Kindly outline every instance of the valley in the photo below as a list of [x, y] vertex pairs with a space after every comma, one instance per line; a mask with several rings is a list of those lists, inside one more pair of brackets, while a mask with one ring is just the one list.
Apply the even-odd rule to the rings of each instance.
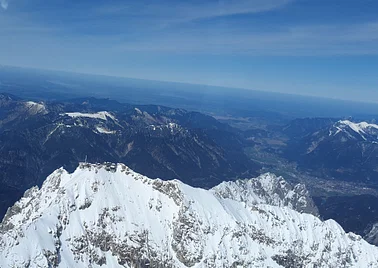
[[[319, 155], [317, 160], [310, 160], [311, 166], [304, 160], [308, 152], [298, 151], [298, 147], [310, 146], [308, 139], [324, 133], [318, 140], [323, 140], [322, 136], [330, 139], [330, 128], [339, 127], [339, 118], [313, 118], [295, 119], [291, 121], [273, 122], [264, 122], [249, 118], [243, 118], [221, 117], [219, 121], [232, 125], [245, 133], [246, 139], [251, 142], [243, 149], [247, 156], [262, 167], [259, 173], [270, 172], [282, 176], [287, 180], [293, 183], [302, 183], [307, 186], [319, 209], [321, 217], [325, 219], [334, 219], [340, 223], [345, 230], [354, 232], [363, 236], [367, 234], [375, 223], [378, 222], [378, 214], [375, 206], [378, 202], [378, 188], [376, 179], [368, 180], [362, 179], [370, 176], [361, 172], [356, 172], [351, 176], [344, 176], [339, 167], [323, 168], [319, 166], [325, 161], [330, 161]], [[354, 146], [366, 150], [367, 146], [375, 147], [376, 135], [366, 136], [354, 135], [356, 128], [353, 124], [352, 128], [345, 124], [343, 125], [347, 130], [347, 136], [351, 139], [346, 146]], [[365, 153], [360, 163], [367, 164], [369, 160], [376, 161], [377, 157], [373, 148], [369, 153]], [[341, 164], [346, 163], [344, 159], [349, 157], [351, 161], [356, 161], [354, 156], [362, 153], [345, 151]], [[339, 143], [338, 147], [343, 147], [346, 140], [335, 140]], [[374, 168], [365, 166], [365, 170], [371, 172]], [[358, 162], [356, 162], [353, 171], [358, 170]], [[329, 146], [324, 148], [324, 154], [328, 152]], [[373, 178], [378, 178], [374, 175], [369, 175]], [[342, 153], [335, 148], [335, 152]], [[370, 136], [370, 142], [366, 140]], [[373, 161], [371, 166], [376, 165]], [[354, 145], [352, 143], [365, 145]]]

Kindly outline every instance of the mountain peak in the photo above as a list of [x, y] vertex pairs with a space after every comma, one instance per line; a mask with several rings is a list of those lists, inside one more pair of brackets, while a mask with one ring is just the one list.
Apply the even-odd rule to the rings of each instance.
[[342, 133], [346, 134], [351, 138], [361, 138], [366, 141], [366, 140], [370, 140], [369, 136], [374, 135], [373, 139], [377, 140], [378, 129], [378, 125], [365, 122], [361, 122], [357, 123], [347, 120], [341, 120], [337, 122], [336, 122], [330, 130], [329, 132], [329, 136], [335, 136], [340, 133]]
[[[323, 222], [313, 215], [298, 212], [286, 206], [274, 206], [262, 203], [263, 197], [258, 193], [278, 188], [268, 183], [278, 183], [280, 189], [288, 189], [286, 182], [282, 178], [267, 174], [255, 179], [223, 184], [210, 190], [194, 188], [177, 181], [152, 180], [133, 171], [123, 164], [106, 163], [102, 164], [81, 163], [72, 174], [61, 168], [57, 170], [48, 177], [41, 189], [33, 188], [25, 193], [24, 197], [9, 211], [0, 228], [0, 262], [6, 267], [99, 267], [104, 265], [108, 267], [291, 267], [315, 266], [326, 267], [376, 267], [378, 260], [378, 249], [353, 234], [346, 234], [338, 224], [331, 220]], [[247, 192], [259, 199], [261, 203], [242, 202], [236, 198], [222, 196], [227, 186], [237, 196], [242, 197], [243, 186], [250, 186]], [[252, 190], [259, 183], [264, 188]]]
[[311, 214], [318, 216], [319, 212], [310, 196], [310, 195], [304, 184], [298, 184], [294, 186], [285, 181], [283, 177], [278, 177], [274, 174], [270, 173], [265, 173], [256, 178], [241, 180], [230, 182], [224, 182], [212, 189], [217, 194], [223, 198], [230, 198], [236, 201], [245, 202], [249, 205], [266, 204], [282, 207], [288, 207], [299, 212]]
[[48, 112], [46, 107], [44, 103], [41, 102], [39, 103], [32, 101], [28, 101], [24, 103], [25, 107], [28, 111], [30, 114], [34, 115], [39, 113], [43, 114], [47, 114]]

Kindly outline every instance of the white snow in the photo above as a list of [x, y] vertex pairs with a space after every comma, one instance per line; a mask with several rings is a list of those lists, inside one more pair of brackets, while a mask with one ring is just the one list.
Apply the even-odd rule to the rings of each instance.
[[365, 239], [371, 243], [375, 244], [376, 246], [378, 243], [378, 223], [375, 223], [371, 228], [369, 232], [365, 235]]
[[211, 189], [215, 194], [223, 198], [229, 198], [240, 202], [244, 202], [250, 205], [263, 204], [267, 204], [282, 207], [288, 207], [296, 211], [310, 213], [318, 216], [318, 210], [310, 197], [309, 193], [304, 185], [300, 184], [293, 186], [286, 182], [282, 177], [278, 177], [270, 173], [266, 173], [256, 178], [245, 180], [238, 180], [234, 182], [224, 182]]
[[118, 120], [110, 113], [106, 111], [100, 111], [102, 112], [92, 113], [83, 113], [77, 112], [65, 113], [63, 114], [73, 118], [83, 117], [86, 118], [91, 118], [103, 120], [108, 120], [106, 119], [110, 118], [114, 121]]
[[[82, 164], [72, 175], [63, 169], [58, 170], [48, 177], [40, 190], [33, 188], [26, 192], [24, 196], [8, 214], [0, 227], [0, 267], [100, 267], [99, 259], [105, 262], [102, 267], [137, 267], [137, 261], [150, 259], [152, 268], [159, 264], [163, 267], [193, 268], [212, 267], [281, 267], [276, 260], [280, 258], [293, 260], [295, 267], [378, 267], [378, 248], [371, 245], [352, 233], [347, 234], [334, 220], [323, 221], [312, 215], [298, 212], [285, 206], [273, 206], [266, 203], [257, 191], [254, 195], [260, 202], [241, 201], [231, 197], [240, 196], [249, 197], [236, 192], [244, 190], [240, 181], [236, 186], [229, 182], [211, 190], [193, 188], [176, 180], [172, 181], [152, 180], [134, 172], [122, 164]], [[264, 191], [271, 192], [277, 187], [270, 184], [274, 182], [286, 189], [286, 182], [281, 179], [277, 180], [268, 174], [260, 178]], [[227, 197], [221, 197], [219, 190], [231, 190], [234, 195]], [[247, 192], [251, 192], [254, 188], [249, 188]]]
[[105, 134], [115, 134], [116, 132], [117, 131], [112, 131], [100, 126], [96, 126], [96, 130], [100, 133]]
[[370, 133], [373, 131], [378, 131], [378, 125], [365, 122], [363, 122], [355, 123], [348, 120], [339, 120], [334, 126], [335, 130], [330, 129], [329, 136], [334, 136], [342, 132], [346, 132], [347, 134], [348, 129], [350, 129], [361, 136], [364, 140], [367, 140], [366, 136], [371, 134]]
[[42, 103], [37, 103], [32, 101], [28, 101], [24, 103], [26, 108], [28, 108], [30, 113], [32, 114], [45, 113], [47, 112], [46, 106]]
[[44, 144], [48, 141], [53, 134], [61, 127], [65, 125], [61, 123], [60, 123], [58, 124], [57, 124], [55, 128], [50, 131], [46, 137], [45, 142], [44, 140]]
[[167, 124], [157, 125], [152, 124], [148, 126], [148, 127], [154, 131], [158, 130], [162, 131], [161, 130], [167, 129], [170, 130], [171, 133], [174, 133], [175, 130], [182, 130], [182, 127], [176, 123], [173, 123], [171, 122]]

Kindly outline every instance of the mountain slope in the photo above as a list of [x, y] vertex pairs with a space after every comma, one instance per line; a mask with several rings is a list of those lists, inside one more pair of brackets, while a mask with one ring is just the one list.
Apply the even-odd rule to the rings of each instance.
[[357, 123], [347, 120], [340, 120], [315, 132], [310, 133], [305, 136], [298, 138], [292, 138], [286, 151], [286, 157], [297, 162], [301, 168], [311, 171], [319, 176], [329, 177], [330, 176], [338, 179], [356, 182], [362, 182], [374, 187], [378, 187], [378, 182], [376, 179], [378, 175], [377, 167], [378, 163], [378, 125], [361, 122]]
[[25, 190], [35, 185], [40, 186], [45, 178], [56, 169], [62, 166], [72, 172], [80, 161], [103, 162], [108, 161], [125, 163], [135, 170], [153, 178], [179, 179], [191, 185], [209, 188], [223, 180], [256, 175], [259, 166], [249, 160], [243, 151], [243, 140], [235, 130], [211, 117], [200, 113], [152, 105], [138, 105], [122, 104], [115, 101], [90, 98], [70, 100], [63, 102], [33, 102], [19, 99], [13, 96], [0, 94], [0, 173], [0, 188], [9, 188], [15, 193], [13, 199], [0, 191], [0, 219], [4, 214], [7, 208], [22, 196]]
[[370, 243], [376, 245], [378, 245], [378, 223], [375, 223], [367, 233], [364, 238]]
[[[102, 266], [113, 267], [378, 267], [378, 248], [371, 245], [352, 233], [346, 234], [338, 224], [331, 220], [323, 222], [313, 215], [299, 213], [287, 207], [280, 207], [262, 203], [264, 199], [256, 188], [245, 188], [246, 192], [239, 195], [255, 196], [255, 202], [243, 202], [223, 197], [225, 186], [221, 186], [208, 190], [193, 188], [176, 180], [172, 181], [153, 180], [138, 174], [121, 164], [108, 164], [100, 165], [82, 164], [72, 175], [60, 168], [47, 178], [40, 190], [33, 188], [26, 192], [24, 197], [9, 210], [0, 227], [0, 264], [4, 267], [98, 267]], [[283, 181], [268, 174], [260, 180], [273, 182], [266, 190]], [[230, 183], [229, 188], [236, 189], [241, 186], [233, 186]]]
[[316, 132], [332, 125], [336, 122], [336, 119], [332, 118], [298, 118], [300, 119], [295, 119], [293, 120], [288, 124], [283, 127], [282, 132], [292, 139], [296, 139], [301, 138], [308, 135], [308, 134], [312, 134]]
[[238, 180], [234, 182], [223, 182], [212, 189], [219, 197], [224, 198], [232, 199], [239, 202], [244, 202], [251, 206], [258, 204], [267, 204], [282, 207], [287, 207], [302, 213], [312, 214], [318, 216], [319, 212], [304, 184], [298, 184], [293, 186], [288, 183], [281, 177], [276, 177], [274, 174], [266, 173], [254, 179], [244, 180]]

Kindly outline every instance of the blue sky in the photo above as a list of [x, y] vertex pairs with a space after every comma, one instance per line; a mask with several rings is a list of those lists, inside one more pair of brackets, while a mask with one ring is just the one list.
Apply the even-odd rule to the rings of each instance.
[[206, 1], [196, 0], [182, 1], [168, 0], [110, 1], [84, 0], [80, 1], [60, 0], [0, 0], [0, 64], [149, 79], [235, 87], [346, 99], [378, 102], [378, 0], [240, 0]]

